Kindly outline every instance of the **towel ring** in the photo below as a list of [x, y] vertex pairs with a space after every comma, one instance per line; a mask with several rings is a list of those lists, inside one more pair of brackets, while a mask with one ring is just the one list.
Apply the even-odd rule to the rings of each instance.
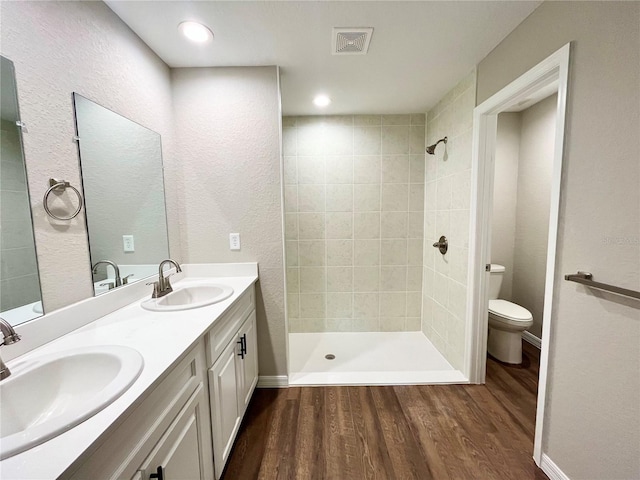
[[[44, 194], [43, 205], [46, 213], [51, 217], [55, 219], [64, 221], [73, 219], [80, 213], [83, 203], [83, 198], [79, 191], [68, 182], [64, 180], [57, 180], [50, 177], [49, 182], [50, 186]], [[61, 192], [67, 189], [68, 188], [74, 191], [78, 198], [79, 203], [74, 213], [67, 217], [60, 217], [51, 212], [48, 205], [49, 195], [54, 191]]]

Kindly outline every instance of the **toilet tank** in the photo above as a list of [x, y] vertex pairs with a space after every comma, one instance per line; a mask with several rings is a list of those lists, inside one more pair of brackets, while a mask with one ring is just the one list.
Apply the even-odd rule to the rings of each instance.
[[498, 299], [502, 282], [503, 276], [505, 271], [505, 267], [501, 265], [497, 264], [491, 264], [490, 271], [489, 300]]

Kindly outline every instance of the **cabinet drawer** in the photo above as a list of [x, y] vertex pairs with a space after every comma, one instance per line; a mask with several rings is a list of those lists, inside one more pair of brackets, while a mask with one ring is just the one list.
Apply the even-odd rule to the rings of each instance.
[[205, 336], [205, 341], [207, 357], [207, 367], [212, 366], [239, 329], [242, 323], [255, 307], [255, 290], [252, 285], [238, 300], [236, 304], [226, 313], [219, 319], [215, 323], [211, 330]]
[[61, 478], [78, 480], [95, 479], [111, 479], [132, 478], [154, 445], [158, 442], [173, 420], [196, 390], [202, 387], [205, 374], [205, 357], [203, 344], [201, 341], [137, 407], [130, 415], [121, 417], [104, 439], [98, 441], [88, 451], [88, 456], [81, 457]]

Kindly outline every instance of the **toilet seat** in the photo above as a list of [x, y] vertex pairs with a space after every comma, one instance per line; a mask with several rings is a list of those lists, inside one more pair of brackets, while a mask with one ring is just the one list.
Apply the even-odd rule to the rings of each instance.
[[532, 315], [528, 310], [521, 306], [506, 300], [498, 299], [489, 300], [488, 310], [490, 315], [493, 315], [494, 319], [505, 324], [515, 326], [521, 326], [525, 328], [532, 325], [533, 321]]

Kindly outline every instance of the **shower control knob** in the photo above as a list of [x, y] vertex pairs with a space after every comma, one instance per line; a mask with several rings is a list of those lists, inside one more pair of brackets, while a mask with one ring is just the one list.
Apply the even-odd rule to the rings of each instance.
[[438, 248], [441, 254], [443, 255], [447, 253], [448, 247], [448, 241], [447, 239], [444, 235], [439, 238], [438, 242], [433, 243], [433, 247]]

